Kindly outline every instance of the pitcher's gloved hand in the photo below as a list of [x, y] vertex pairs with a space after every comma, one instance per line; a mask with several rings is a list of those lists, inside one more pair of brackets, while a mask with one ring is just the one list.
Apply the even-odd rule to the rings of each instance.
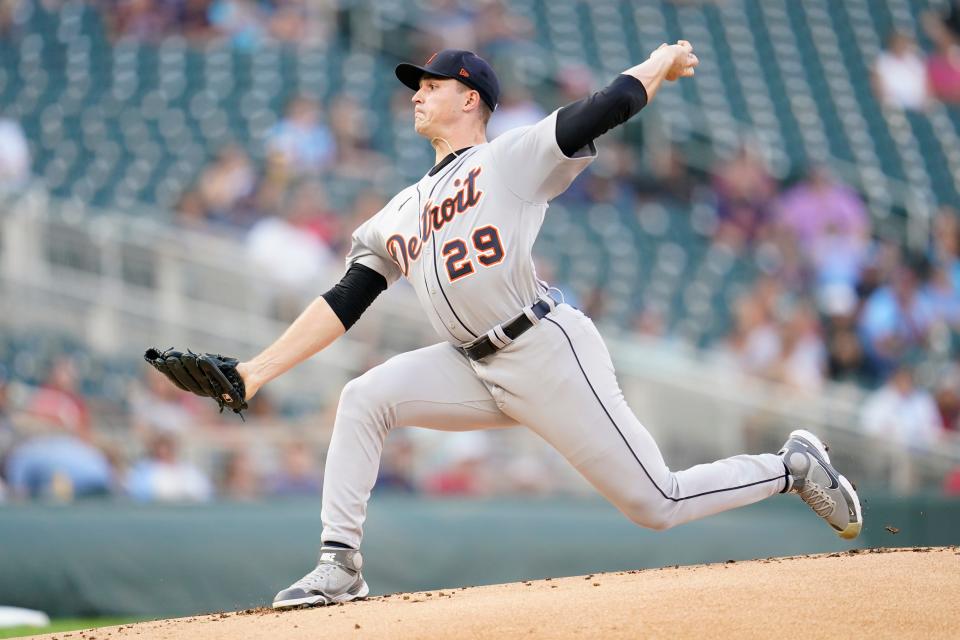
[[203, 397], [213, 398], [218, 404], [221, 412], [226, 407], [243, 416], [242, 411], [247, 409], [245, 384], [242, 377], [237, 370], [238, 359], [209, 353], [196, 354], [189, 350], [185, 354], [173, 348], [162, 351], [156, 348], [149, 348], [144, 355], [144, 359], [164, 375], [177, 387]]

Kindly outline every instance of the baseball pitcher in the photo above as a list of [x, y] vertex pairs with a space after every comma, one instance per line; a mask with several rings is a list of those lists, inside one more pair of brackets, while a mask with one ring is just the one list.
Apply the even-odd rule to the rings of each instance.
[[559, 451], [596, 489], [638, 525], [659, 530], [762, 500], [777, 493], [796, 493], [843, 538], [856, 538], [862, 526], [861, 505], [852, 484], [832, 467], [826, 448], [811, 432], [794, 431], [778, 454], [741, 455], [680, 471], [669, 470], [654, 440], [625, 403], [605, 343], [589, 317], [561, 300], [536, 274], [530, 253], [551, 201], [596, 158], [595, 138], [635, 115], [654, 98], [664, 82], [693, 76], [699, 61], [688, 41], [657, 48], [646, 61], [623, 72], [604, 89], [555, 111], [533, 126], [516, 128], [488, 143], [485, 125], [498, 104], [499, 84], [493, 69], [479, 56], [465, 50], [440, 50], [423, 65], [400, 64], [396, 77], [413, 91], [413, 126], [436, 150], [436, 164], [354, 232], [343, 279], [311, 304], [277, 341], [247, 363], [208, 354], [148, 351], [146, 358], [181, 388], [216, 398], [221, 405], [239, 412], [262, 386], [329, 345], [351, 327], [380, 293], [402, 276], [412, 285], [424, 312], [443, 342], [392, 358], [347, 384], [342, 391], [327, 459], [322, 504], [322, 542], [317, 567], [275, 597], [275, 609], [345, 602], [368, 594], [360, 551], [367, 505], [377, 474], [384, 440], [394, 427], [413, 426], [454, 431], [526, 425]]

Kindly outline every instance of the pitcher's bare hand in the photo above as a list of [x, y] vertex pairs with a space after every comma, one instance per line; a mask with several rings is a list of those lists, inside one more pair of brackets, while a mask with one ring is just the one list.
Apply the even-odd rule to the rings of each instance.
[[667, 81], [675, 81], [680, 78], [694, 76], [696, 66], [700, 63], [697, 57], [693, 52], [693, 47], [687, 40], [679, 40], [676, 44], [670, 45], [664, 43], [659, 46], [650, 57], [662, 56], [669, 62], [670, 68], [665, 78]]

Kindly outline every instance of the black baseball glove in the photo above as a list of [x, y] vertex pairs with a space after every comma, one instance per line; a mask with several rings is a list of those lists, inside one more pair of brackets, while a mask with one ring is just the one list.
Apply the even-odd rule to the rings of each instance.
[[208, 353], [204, 354], [196, 354], [189, 350], [185, 354], [172, 348], [162, 351], [151, 347], [144, 353], [144, 359], [164, 375], [177, 387], [203, 397], [213, 398], [218, 404], [221, 414], [226, 406], [243, 417], [242, 411], [247, 409], [245, 386], [242, 378], [235, 367], [240, 363], [238, 359]]

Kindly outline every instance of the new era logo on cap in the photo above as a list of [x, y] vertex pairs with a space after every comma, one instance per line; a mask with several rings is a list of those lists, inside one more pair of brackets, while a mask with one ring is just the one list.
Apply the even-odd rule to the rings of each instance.
[[445, 49], [430, 56], [423, 67], [409, 63], [403, 63], [397, 66], [395, 72], [399, 80], [405, 85], [415, 91], [419, 90], [420, 79], [425, 73], [442, 78], [456, 79], [479, 93], [481, 98], [491, 110], [495, 109], [499, 100], [500, 89], [498, 80], [494, 71], [486, 61], [470, 51], [451, 49]]

